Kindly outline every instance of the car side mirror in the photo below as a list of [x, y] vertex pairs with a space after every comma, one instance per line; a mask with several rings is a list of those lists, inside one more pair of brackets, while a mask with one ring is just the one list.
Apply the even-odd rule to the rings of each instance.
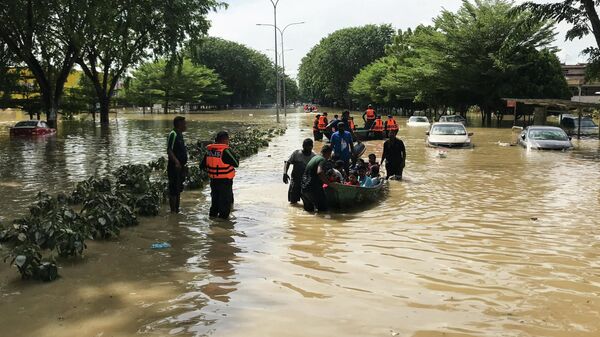
[[472, 132], [471, 132], [467, 134], [469, 135], [467, 136], [471, 137], [475, 134]]
[[525, 140], [526, 138], [525, 134], [522, 134], [521, 136], [522, 140]]
[[426, 135], [429, 136], [430, 134], [429, 130], [428, 132], [427, 130]]
[[568, 138], [570, 142], [572, 139], [572, 137], [570, 136]]

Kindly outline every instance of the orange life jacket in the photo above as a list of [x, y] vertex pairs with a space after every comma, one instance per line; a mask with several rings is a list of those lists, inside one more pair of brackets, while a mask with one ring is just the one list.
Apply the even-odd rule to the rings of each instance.
[[319, 117], [318, 128], [320, 130], [325, 130], [327, 126], [327, 117], [325, 116], [321, 116]]
[[349, 127], [351, 130], [355, 130], [356, 128], [353, 120], [348, 120], [349, 126]]
[[366, 110], [366, 119], [369, 120], [375, 120], [376, 118], [375, 110], [371, 108], [370, 108]]
[[383, 132], [384, 130], [384, 125], [382, 120], [380, 119], [376, 119], [373, 125], [371, 130], [374, 131], [379, 132]]
[[399, 130], [399, 127], [395, 120], [396, 119], [391, 118], [387, 120], [387, 131], [395, 131]]
[[229, 146], [224, 144], [212, 144], [207, 146], [207, 155], [206, 164], [209, 178], [214, 179], [234, 179], [235, 175], [235, 168], [232, 166], [223, 162], [222, 157], [225, 150], [229, 148]]

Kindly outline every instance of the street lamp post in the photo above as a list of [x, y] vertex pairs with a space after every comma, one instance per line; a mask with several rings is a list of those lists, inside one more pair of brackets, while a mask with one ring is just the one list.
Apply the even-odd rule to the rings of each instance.
[[[282, 77], [283, 97], [284, 115], [287, 116], [287, 99], [286, 94], [285, 71], [285, 60], [284, 53], [285, 55], [284, 42], [284, 34], [287, 29], [292, 26], [304, 24], [306, 22], [297, 22], [286, 25], [283, 29], [279, 29], [276, 25], [266, 24], [256, 24], [259, 26], [274, 26], [275, 30], [279, 32], [281, 36], [282, 64], [283, 75]], [[276, 68], [276, 72], [278, 73], [277, 64], [277, 47], [275, 48]], [[278, 84], [277, 86], [279, 89], [279, 77], [277, 73], [276, 79]], [[278, 94], [278, 101], [279, 99], [279, 92]]]

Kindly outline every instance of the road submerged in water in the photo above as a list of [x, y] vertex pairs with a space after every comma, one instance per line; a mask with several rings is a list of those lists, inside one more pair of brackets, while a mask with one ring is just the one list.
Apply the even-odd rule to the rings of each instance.
[[[390, 181], [385, 200], [359, 213], [312, 215], [287, 204], [287, 186], [281, 183], [282, 162], [311, 134], [309, 114], [288, 114], [286, 135], [274, 139], [270, 147], [242, 162], [234, 186], [236, 205], [231, 222], [207, 219], [209, 190], [184, 193], [183, 214], [143, 219], [138, 227], [124, 230], [118, 241], [90, 243], [84, 260], [61, 264], [61, 279], [47, 284], [19, 281], [17, 273], [5, 264], [0, 264], [0, 325], [5, 336], [131, 336], [137, 334], [155, 336], [291, 336], [597, 336], [600, 330], [600, 243], [600, 146], [597, 140], [576, 141], [577, 150], [566, 153], [527, 151], [517, 147], [502, 147], [496, 143], [510, 141], [510, 130], [470, 128], [475, 133], [473, 150], [451, 150], [446, 159], [424, 145], [424, 129], [407, 129], [402, 121], [400, 133], [409, 150], [405, 182]], [[77, 132], [56, 140], [64, 159], [39, 145], [23, 144], [7, 152], [21, 154], [21, 163], [11, 163], [11, 170], [27, 167], [26, 149], [35, 151], [34, 164], [54, 160], [54, 167], [80, 173], [68, 178], [75, 181], [99, 170], [109, 171], [126, 158], [142, 163], [160, 154], [169, 121], [133, 121], [136, 117], [125, 117], [116, 136], [101, 144]], [[4, 165], [1, 189], [5, 203], [16, 209], [30, 196], [15, 195], [17, 190], [39, 188], [39, 177], [31, 167], [22, 177], [10, 174]], [[273, 115], [258, 112], [233, 115], [227, 121], [263, 123]], [[220, 116], [191, 116], [191, 126], [214, 128]], [[173, 248], [155, 251], [148, 248], [154, 241], [168, 241]], [[381, 153], [382, 141], [369, 142], [367, 152]], [[76, 152], [78, 146], [85, 148], [94, 142], [96, 155]], [[12, 216], [4, 207], [0, 215], [6, 219]]]

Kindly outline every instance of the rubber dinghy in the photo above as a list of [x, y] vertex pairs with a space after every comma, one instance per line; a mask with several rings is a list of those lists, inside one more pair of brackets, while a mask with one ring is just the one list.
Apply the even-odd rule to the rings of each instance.
[[325, 192], [329, 206], [335, 209], [349, 209], [358, 208], [380, 200], [384, 196], [383, 191], [386, 182], [382, 179], [379, 179], [379, 183], [372, 187], [366, 187], [352, 186], [334, 183], [335, 184], [329, 184], [325, 190]]

